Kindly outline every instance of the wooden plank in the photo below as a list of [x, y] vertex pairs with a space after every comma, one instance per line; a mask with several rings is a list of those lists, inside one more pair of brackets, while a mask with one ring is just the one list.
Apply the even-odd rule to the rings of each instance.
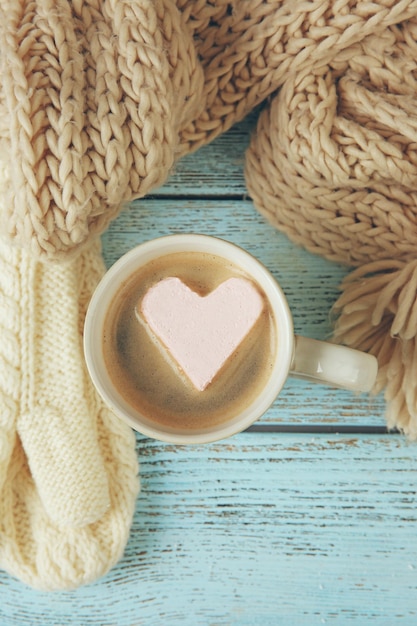
[[0, 577], [0, 623], [4, 626], [98, 626], [194, 626], [221, 625], [258, 626], [330, 624], [415, 625], [417, 618], [417, 517], [415, 504], [417, 484], [416, 448], [399, 436], [357, 436], [266, 435], [250, 433], [213, 445], [184, 447], [161, 444], [137, 437], [142, 487], [128, 548], [122, 561], [101, 581], [73, 592], [46, 594], [28, 590], [1, 572]]
[[183, 158], [176, 163], [169, 178], [163, 186], [153, 192], [154, 196], [160, 197], [179, 196], [195, 197], [200, 198], [218, 196], [237, 196], [244, 197], [247, 193], [243, 170], [245, 152], [249, 145], [250, 137], [256, 128], [257, 112], [255, 111], [241, 122], [233, 127], [226, 133], [218, 137], [211, 143], [201, 148], [194, 153]]
[[[315, 255], [291, 243], [286, 236], [276, 230], [255, 210], [251, 201], [247, 201], [221, 198], [208, 200], [166, 198], [157, 200], [146, 198], [136, 202], [115, 220], [103, 237], [104, 258], [108, 266], [115, 262], [120, 256], [143, 241], [168, 234], [186, 232], [198, 232], [225, 238], [241, 246], [259, 258], [271, 271], [283, 287], [293, 312], [295, 332], [318, 339], [328, 339], [332, 333], [331, 308], [338, 295], [338, 285], [349, 270]], [[267, 423], [365, 425], [384, 427], [385, 404], [382, 397], [373, 398], [366, 395], [358, 395], [299, 380], [289, 380], [278, 400], [262, 420]]]

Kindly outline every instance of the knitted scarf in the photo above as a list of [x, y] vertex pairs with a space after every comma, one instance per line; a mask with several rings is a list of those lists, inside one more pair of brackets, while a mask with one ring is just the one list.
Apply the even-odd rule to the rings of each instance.
[[246, 157], [246, 184], [257, 208], [294, 241], [313, 252], [357, 268], [342, 286], [342, 295], [336, 303], [335, 340], [375, 353], [381, 366], [376, 390], [385, 389], [388, 425], [417, 437], [417, 208], [417, 106], [417, 0], [382, 0], [376, 4], [361, 0], [176, 0], [0, 0], [0, 293], [0, 566], [31, 586], [44, 589], [66, 589], [90, 582], [108, 570], [124, 552], [139, 486], [134, 434], [102, 405], [87, 376], [82, 355], [82, 326], [89, 298], [104, 270], [98, 237], [124, 205], [163, 183], [177, 159], [218, 136], [262, 102], [258, 125]]

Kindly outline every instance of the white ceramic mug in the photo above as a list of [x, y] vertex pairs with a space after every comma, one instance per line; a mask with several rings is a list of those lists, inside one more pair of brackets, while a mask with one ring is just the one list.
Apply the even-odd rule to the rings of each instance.
[[[292, 374], [358, 392], [372, 390], [377, 374], [377, 361], [374, 356], [342, 346], [294, 335], [292, 316], [284, 293], [271, 273], [249, 253], [232, 243], [210, 236], [194, 234], [178, 234], [151, 240], [136, 247], [119, 259], [104, 276], [93, 295], [87, 313], [84, 332], [84, 349], [87, 366], [94, 385], [108, 406], [121, 418], [142, 434], [159, 440], [177, 443], [203, 443], [223, 439], [247, 428], [264, 414], [274, 401], [281, 390], [288, 376]], [[267, 297], [275, 317], [279, 339], [276, 350], [276, 356], [272, 370], [261, 393], [235, 417], [224, 423], [200, 430], [184, 431], [165, 427], [134, 409], [127, 403], [114, 386], [104, 363], [103, 348], [103, 329], [108, 308], [123, 282], [140, 268], [156, 258], [178, 252], [200, 252], [212, 254], [222, 257], [238, 266], [258, 284]]]

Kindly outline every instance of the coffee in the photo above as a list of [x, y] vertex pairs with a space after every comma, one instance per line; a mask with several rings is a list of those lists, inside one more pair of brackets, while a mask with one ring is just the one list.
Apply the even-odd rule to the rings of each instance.
[[192, 290], [202, 296], [209, 294], [231, 277], [243, 277], [253, 281], [248, 275], [237, 266], [224, 258], [209, 253], [197, 252], [179, 252], [160, 257], [149, 262], [132, 274], [121, 286], [113, 299], [106, 316], [103, 337], [103, 354], [106, 367], [115, 388], [131, 407], [150, 421], [161, 424], [171, 429], [189, 430], [209, 428], [227, 422], [249, 405], [261, 392], [270, 375], [276, 357], [276, 324], [269, 304], [261, 289], [256, 285], [264, 300], [263, 310], [250, 332], [204, 391], [199, 391], [187, 380], [158, 347], [145, 322], [140, 323], [140, 303], [149, 289], [164, 278], [177, 277]]

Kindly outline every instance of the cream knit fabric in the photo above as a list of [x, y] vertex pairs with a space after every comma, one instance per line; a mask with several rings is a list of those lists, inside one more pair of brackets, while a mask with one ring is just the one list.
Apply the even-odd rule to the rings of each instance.
[[0, 231], [4, 239], [0, 248], [0, 566], [36, 587], [51, 589], [75, 587], [105, 572], [121, 554], [128, 535], [138, 487], [134, 437], [99, 401], [86, 375], [81, 348], [82, 323], [89, 297], [103, 270], [97, 238], [126, 202], [144, 195], [164, 181], [176, 159], [216, 137], [262, 102], [263, 108], [246, 160], [246, 180], [257, 208], [298, 243], [333, 260], [360, 266], [345, 284], [337, 307], [336, 339], [376, 353], [381, 366], [377, 389], [384, 388], [388, 404], [388, 423], [417, 438], [416, 165], [417, 0], [275, 0], [0, 0]]
[[32, 586], [42, 589], [71, 588], [93, 580], [107, 571], [121, 557], [127, 540], [138, 490], [137, 463], [132, 432], [105, 408], [93, 388], [85, 368], [82, 355], [82, 324], [89, 298], [103, 271], [99, 242], [95, 241], [78, 258], [59, 265], [45, 265], [31, 258], [27, 252], [0, 243], [0, 536], [0, 562], [3, 567]]

